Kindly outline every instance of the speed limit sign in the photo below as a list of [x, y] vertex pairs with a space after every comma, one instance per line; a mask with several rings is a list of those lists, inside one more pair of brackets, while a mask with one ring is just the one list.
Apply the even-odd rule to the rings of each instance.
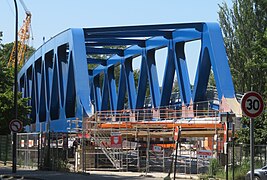
[[252, 91], [248, 92], [242, 97], [241, 103], [241, 107], [244, 114], [249, 117], [252, 118], [258, 117], [263, 111], [264, 105], [263, 100], [261, 96], [261, 95], [256, 92]]

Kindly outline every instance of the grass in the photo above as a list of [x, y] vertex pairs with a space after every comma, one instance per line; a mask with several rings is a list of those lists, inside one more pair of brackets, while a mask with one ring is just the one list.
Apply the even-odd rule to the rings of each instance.
[[[213, 159], [210, 161], [210, 165], [209, 174], [201, 176], [200, 179], [204, 179], [205, 180], [211, 177], [215, 178], [216, 179], [226, 179], [226, 175], [224, 166], [221, 166], [218, 161], [217, 159]], [[244, 180], [246, 175], [250, 168], [250, 164], [248, 160], [244, 160], [241, 164], [243, 165], [236, 165], [234, 171], [234, 179], [237, 180]], [[232, 169], [233, 168], [229, 167], [228, 175], [228, 179], [232, 179]]]

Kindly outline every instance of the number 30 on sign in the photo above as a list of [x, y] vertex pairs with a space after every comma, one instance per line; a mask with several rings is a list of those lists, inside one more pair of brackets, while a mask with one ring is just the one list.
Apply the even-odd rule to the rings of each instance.
[[252, 118], [258, 117], [263, 111], [264, 104], [261, 95], [256, 92], [252, 91], [248, 92], [242, 97], [241, 103], [241, 107], [244, 114], [249, 117]]

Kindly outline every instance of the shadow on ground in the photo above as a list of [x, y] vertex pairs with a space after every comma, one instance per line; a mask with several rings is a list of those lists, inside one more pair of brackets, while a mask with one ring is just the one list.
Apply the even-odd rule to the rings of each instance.
[[0, 167], [0, 175], [3, 177], [0, 179], [26, 179], [31, 180], [29, 179], [42, 180], [71, 180], [75, 179], [80, 180], [100, 180], [104, 179], [111, 180], [128, 179], [132, 180], [147, 179], [159, 179], [157, 178], [152, 177], [136, 176], [123, 176], [111, 174], [106, 174], [109, 172], [104, 172], [101, 174], [95, 174], [77, 173], [61, 172], [53, 171], [49, 171], [29, 170], [18, 170], [17, 173], [13, 174], [11, 172], [11, 168], [4, 167]]

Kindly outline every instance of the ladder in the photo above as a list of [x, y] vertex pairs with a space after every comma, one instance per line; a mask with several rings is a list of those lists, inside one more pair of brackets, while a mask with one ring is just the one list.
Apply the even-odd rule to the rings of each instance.
[[98, 128], [98, 122], [94, 121], [90, 121], [88, 128], [91, 132], [90, 132], [92, 140], [94, 141], [96, 146], [100, 147], [101, 150], [109, 160], [115, 169], [122, 169], [123, 165], [122, 156], [123, 158], [123, 152], [121, 148], [114, 148], [110, 147], [110, 131], [105, 131]]
[[122, 152], [121, 148], [111, 148], [110, 145], [110, 140], [109, 136], [107, 136], [106, 132], [105, 134], [99, 130], [96, 130], [95, 132], [95, 136], [93, 138], [96, 144], [96, 145], [100, 147], [102, 151], [110, 161], [115, 168], [117, 169], [121, 169], [122, 167]]

